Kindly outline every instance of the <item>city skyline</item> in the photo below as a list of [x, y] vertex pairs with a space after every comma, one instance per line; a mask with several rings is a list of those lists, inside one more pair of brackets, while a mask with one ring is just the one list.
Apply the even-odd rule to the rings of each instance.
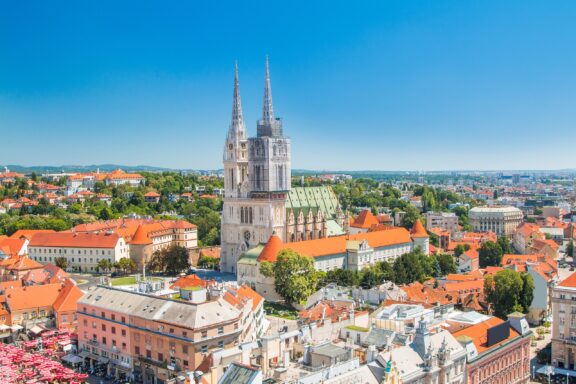
[[[310, 4], [303, 15], [294, 4], [262, 34], [256, 22], [269, 11], [252, 6], [242, 9], [230, 5], [222, 14], [206, 5], [196, 9], [186, 5], [156, 13], [160, 7], [152, 5], [133, 14], [129, 5], [112, 10], [77, 4], [63, 12], [39, 3], [26, 19], [39, 27], [15, 32], [25, 12], [16, 5], [4, 5], [0, 17], [0, 52], [9, 59], [0, 62], [0, 126], [5, 142], [17, 144], [27, 137], [26, 145], [9, 145], [0, 157], [0, 164], [41, 165], [114, 163], [128, 165], [146, 165], [179, 169], [221, 169], [221, 149], [231, 118], [234, 62], [238, 60], [246, 130], [253, 136], [261, 112], [264, 81], [264, 56], [269, 53], [276, 115], [283, 118], [286, 135], [292, 137], [294, 169], [329, 170], [433, 171], [438, 170], [539, 170], [574, 169], [574, 155], [557, 153], [558, 141], [570, 143], [576, 139], [574, 103], [576, 79], [572, 70], [576, 56], [569, 48], [576, 29], [572, 22], [576, 7], [563, 1], [554, 8], [518, 2], [457, 5], [440, 2], [421, 6], [388, 2], [354, 10]], [[251, 21], [238, 25], [234, 36], [218, 29], [241, 18]], [[209, 25], [220, 14], [217, 25]], [[290, 24], [290, 16], [300, 23]]]

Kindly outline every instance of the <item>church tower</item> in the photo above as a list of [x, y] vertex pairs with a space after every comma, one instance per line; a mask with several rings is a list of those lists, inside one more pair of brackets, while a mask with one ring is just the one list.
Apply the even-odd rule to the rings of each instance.
[[232, 119], [227, 136], [223, 155], [224, 167], [224, 178], [225, 196], [232, 198], [243, 197], [241, 191], [241, 186], [248, 178], [248, 157], [246, 133], [243, 118], [240, 94], [239, 85], [238, 67], [236, 63], [235, 70], [232, 115]]
[[262, 119], [257, 122], [257, 136], [247, 140], [242, 117], [237, 67], [235, 73], [232, 121], [225, 143], [224, 154], [224, 187], [225, 191], [221, 227], [221, 271], [236, 273], [236, 264], [239, 257], [249, 249], [261, 243], [267, 242], [271, 235], [275, 233], [285, 242], [286, 202], [291, 183], [290, 139], [283, 136], [281, 119], [274, 117], [268, 58], [266, 58], [265, 78]]
[[251, 184], [251, 191], [258, 194], [260, 192], [266, 193], [277, 192], [284, 192], [289, 191], [291, 178], [290, 155], [290, 139], [283, 136], [282, 121], [278, 118], [274, 117], [270, 79], [268, 57], [266, 57], [265, 85], [264, 90], [262, 119], [257, 122], [257, 137], [249, 139]]

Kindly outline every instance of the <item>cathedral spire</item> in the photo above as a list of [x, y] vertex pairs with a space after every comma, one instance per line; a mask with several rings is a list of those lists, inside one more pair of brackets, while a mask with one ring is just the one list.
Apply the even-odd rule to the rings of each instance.
[[235, 137], [240, 140], [245, 139], [245, 133], [240, 94], [239, 85], [238, 65], [235, 61], [234, 91], [233, 96], [233, 100], [232, 119], [230, 128], [229, 133], [230, 138]]
[[268, 55], [266, 55], [266, 59], [265, 82], [263, 103], [263, 115], [262, 120], [265, 122], [270, 122], [274, 120], [273, 106], [272, 99], [272, 95], [270, 82], [269, 65]]

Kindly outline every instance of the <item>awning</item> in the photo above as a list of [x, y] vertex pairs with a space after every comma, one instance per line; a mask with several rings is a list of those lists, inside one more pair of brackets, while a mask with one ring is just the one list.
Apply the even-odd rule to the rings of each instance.
[[69, 354], [62, 357], [62, 360], [71, 364], [78, 364], [83, 362], [83, 358], [77, 355], [71, 354]]
[[89, 356], [91, 353], [88, 351], [84, 350], [82, 351], [78, 354], [81, 358], [85, 358]]
[[[558, 375], [575, 377], [576, 379], [576, 371], [574, 370], [569, 370], [561, 368], [553, 367], [553, 372], [551, 372], [551, 375]], [[547, 365], [546, 365], [544, 366], [543, 366], [537, 370], [536, 371], [537, 373], [547, 375]]]
[[23, 327], [17, 324], [16, 325], [12, 325], [12, 330], [15, 331], [19, 331], [23, 329]]
[[109, 359], [104, 357], [99, 357], [98, 360], [99, 363], [105, 364], [109, 362]]
[[29, 332], [35, 334], [35, 335], [39, 335], [41, 333], [45, 331], [45, 329], [40, 327], [41, 326], [36, 325], [29, 329]]
[[3, 331], [11, 329], [11, 327], [4, 324], [0, 324], [0, 331]]

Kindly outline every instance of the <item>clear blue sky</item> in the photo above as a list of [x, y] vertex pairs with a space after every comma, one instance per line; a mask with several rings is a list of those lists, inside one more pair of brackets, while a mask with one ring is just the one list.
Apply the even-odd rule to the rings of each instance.
[[372, 2], [304, 1], [231, 2], [221, 1], [42, 1], [5, 1], [0, 4], [0, 164], [47, 165], [109, 163], [207, 169], [221, 167], [223, 143], [230, 120], [234, 61], [238, 59], [245, 121], [251, 135], [261, 111], [265, 53], [270, 55], [273, 96], [276, 114], [284, 119], [285, 133], [292, 138], [294, 168], [323, 169], [437, 170], [442, 169], [544, 169], [576, 167], [576, 1], [550, 1], [380, 0]]

